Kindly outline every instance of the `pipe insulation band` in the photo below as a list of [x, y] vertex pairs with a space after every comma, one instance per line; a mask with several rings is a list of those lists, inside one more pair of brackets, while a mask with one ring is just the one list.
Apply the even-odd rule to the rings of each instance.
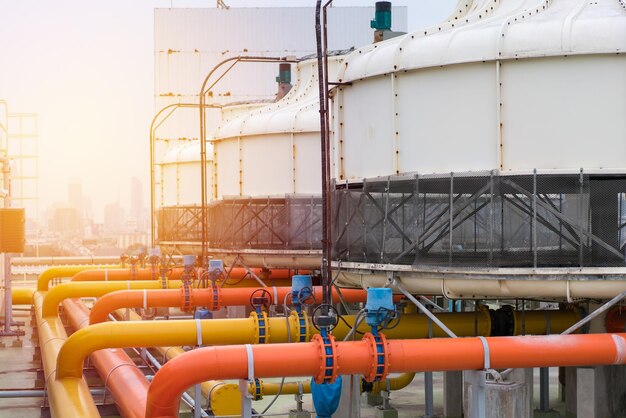
[[275, 305], [278, 305], [279, 302], [278, 297], [277, 288], [274, 286], [272, 287], [273, 291], [274, 298], [273, 300]]
[[251, 344], [246, 344], [245, 346], [247, 354], [248, 372], [248, 379], [250, 382], [254, 382], [254, 358], [253, 349]]
[[486, 370], [490, 369], [490, 355], [489, 346], [487, 340], [482, 336], [480, 336], [476, 337], [480, 340], [483, 346], [484, 358], [484, 367], [482, 367]]
[[104, 272], [104, 280], [107, 281], [108, 281], [108, 269], [105, 269]]
[[200, 347], [203, 345], [202, 326], [202, 325], [199, 318], [195, 319], [196, 324], [197, 342], [197, 346]]
[[147, 311], [148, 306], [147, 305], [147, 289], [143, 289], [143, 308], [144, 312]]

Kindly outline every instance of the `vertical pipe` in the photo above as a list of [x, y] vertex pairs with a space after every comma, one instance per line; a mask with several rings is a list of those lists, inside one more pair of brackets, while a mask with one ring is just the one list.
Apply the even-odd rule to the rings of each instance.
[[387, 227], [388, 225], [389, 202], [390, 194], [390, 177], [388, 177], [387, 180], [385, 193], [383, 197], [385, 202], [383, 223], [382, 226], [382, 238], [381, 243], [380, 262], [382, 263], [384, 262], [384, 258]]
[[5, 291], [4, 298], [5, 313], [4, 322], [4, 331], [5, 335], [11, 335], [12, 313], [12, 284], [10, 275], [11, 271], [10, 262], [11, 264], [11, 258], [9, 253], [5, 253], [3, 259], [4, 257], [4, 279], [5, 283], [4, 290]]
[[205, 259], [207, 247], [206, 214], [206, 203], [207, 205], [206, 191], [206, 123], [205, 119], [206, 117], [204, 105], [205, 105], [205, 89], [206, 79], [205, 82], [202, 86], [199, 97], [200, 125], [200, 154], [201, 188], [201, 239], [202, 239], [200, 263], [203, 268], [202, 262], [203, 263]]
[[583, 203], [584, 181], [583, 168], [580, 168], [579, 181], [579, 226], [580, 224], [579, 231], [579, 267], [583, 267], [584, 262], [583, 257], [584, 257], [583, 248], [583, 240], [584, 218], [583, 214], [584, 208]]
[[328, 229], [329, 225], [328, 218], [328, 187], [329, 181], [326, 170], [328, 157], [326, 151], [327, 136], [326, 127], [326, 99], [323, 58], [322, 43], [321, 10], [321, 0], [316, 0], [315, 26], [316, 34], [316, 44], [318, 75], [319, 104], [321, 144], [322, 190], [322, 245], [323, 249], [322, 254], [322, 264], [321, 268], [322, 276], [323, 298], [324, 304], [328, 304], [328, 289], [330, 282], [329, 272], [330, 257], [328, 245]]
[[420, 234], [419, 211], [419, 174], [415, 174], [415, 185], [414, 189], [415, 199], [415, 228], [416, 232], [415, 241], [415, 263], [419, 263], [419, 242], [421, 234]]
[[350, 206], [351, 200], [351, 196], [349, 190], [349, 185], [347, 179], [345, 183], [345, 188], [343, 192], [344, 193], [346, 218], [344, 226], [345, 230], [346, 238], [346, 260], [350, 262], [350, 245], [351, 241], [350, 232], [350, 222], [349, 222], [351, 215]]
[[489, 245], [488, 266], [493, 266], [493, 250], [494, 224], [495, 226], [494, 219], [494, 172], [492, 169], [490, 176], [490, 193], [489, 216]]
[[[11, 286], [12, 286], [10, 274], [11, 271], [10, 266], [11, 258], [9, 253], [4, 253], [4, 281], [5, 299], [4, 303], [5, 309], [5, 320], [4, 333], [11, 335], [12, 311], [12, 297]], [[11, 193], [10, 182], [10, 169], [8, 155], [2, 160], [3, 168], [3, 187], [6, 192], [3, 204], [4, 208], [10, 208], [10, 197]], [[7, 137], [7, 149], [8, 147], [8, 135]]]
[[540, 404], [539, 411], [546, 412], [550, 410], [549, 403], [549, 368], [545, 367], [540, 368]]
[[323, 166], [327, 183], [323, 185], [327, 189], [326, 208], [326, 232], [327, 236], [326, 245], [326, 254], [327, 286], [325, 295], [323, 295], [324, 303], [331, 303], [330, 298], [330, 288], [332, 280], [332, 267], [330, 258], [332, 253], [332, 229], [331, 225], [332, 195], [333, 190], [330, 170], [331, 162], [330, 138], [329, 113], [330, 98], [328, 94], [329, 86], [328, 63], [327, 15], [327, 8], [334, 0], [327, 0], [323, 7], [323, 45], [324, 67], [324, 95], [325, 105], [324, 109], [325, 149], [325, 165]]
[[453, 208], [454, 200], [453, 196], [454, 190], [454, 174], [452, 171], [450, 174], [450, 181], [449, 204], [449, 256], [448, 263], [450, 267], [452, 264], [453, 239]]
[[[425, 413], [424, 418], [432, 418], [433, 414], [434, 395], [433, 390], [433, 372], [424, 372], [425, 386]], [[429, 318], [428, 325], [428, 338], [433, 338], [433, 325], [431, 320]]]
[[202, 410], [201, 403], [202, 401], [201, 386], [199, 383], [194, 385], [194, 404], [193, 408], [194, 412], [194, 418], [201, 418], [202, 416], [201, 412]]
[[533, 214], [532, 225], [532, 235], [533, 257], [533, 267], [537, 269], [537, 172], [536, 167], [533, 171], [533, 191], [532, 210]]

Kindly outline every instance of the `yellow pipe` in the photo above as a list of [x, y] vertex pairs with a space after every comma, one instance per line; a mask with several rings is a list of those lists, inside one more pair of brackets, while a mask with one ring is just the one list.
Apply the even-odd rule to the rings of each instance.
[[82, 375], [61, 380], [54, 379], [58, 354], [67, 338], [64, 326], [58, 317], [43, 318], [42, 313], [43, 300], [45, 292], [34, 292], [33, 299], [39, 338], [39, 344], [47, 391], [47, 396], [53, 418], [81, 417], [82, 418], [99, 418], [100, 415], [89, 391], [87, 384]]
[[[202, 394], [209, 399], [209, 404], [213, 413], [218, 416], [241, 415], [241, 394], [238, 384], [215, 380], [202, 383], [203, 388], [208, 392]], [[310, 380], [306, 380], [299, 382], [285, 382], [281, 388], [280, 383], [268, 382], [259, 379], [259, 391], [258, 393], [254, 384], [249, 384], [248, 391], [253, 397], [254, 400], [259, 400], [266, 396], [275, 396], [280, 392], [281, 395], [295, 395], [300, 393], [299, 385], [302, 387], [302, 393], [311, 393]], [[397, 391], [407, 387], [414, 379], [416, 373], [403, 373], [397, 376], [389, 378], [384, 381], [376, 382], [372, 384], [371, 393], [377, 393], [387, 389], [387, 380], [389, 380], [390, 390]]]
[[532, 335], [555, 334], [561, 333], [564, 330], [581, 319], [582, 315], [578, 309], [571, 308], [559, 310], [544, 310], [538, 311], [528, 310], [523, 312], [519, 310], [514, 312], [514, 335]]
[[32, 288], [11, 288], [12, 296], [12, 305], [33, 305], [33, 296], [36, 290]]
[[[395, 391], [400, 390], [408, 386], [413, 380], [416, 374], [412, 372], [408, 372], [406, 373], [402, 373], [397, 376], [390, 378], [388, 378], [389, 382], [390, 390]], [[371, 393], [379, 393], [380, 391], [387, 390], [387, 386], [386, 381], [378, 381], [372, 383]]]
[[[259, 320], [254, 312], [248, 318], [203, 320], [151, 321], [139, 321], [99, 323], [82, 329], [70, 336], [59, 354], [57, 368], [58, 375], [62, 377], [68, 376], [79, 377], [82, 373], [83, 361], [92, 351], [107, 348], [199, 345], [223, 345], [254, 344], [259, 343]], [[298, 317], [294, 313], [287, 318], [281, 317], [268, 318], [263, 312], [263, 318], [266, 324], [265, 343], [282, 343], [290, 341], [298, 341], [299, 332]], [[422, 314], [406, 314], [396, 327], [385, 331], [386, 336], [390, 339], [424, 338], [428, 336], [429, 319]], [[445, 313], [436, 315], [459, 335], [474, 335], [474, 313], [452, 315]], [[49, 294], [44, 302], [44, 314], [49, 313], [54, 314], [61, 297], [79, 297], [85, 295], [77, 293], [66, 295], [66, 291], [59, 296], [52, 297], [47, 305]], [[490, 335], [490, 321], [488, 311], [482, 310], [475, 314], [483, 317], [477, 322], [479, 335]], [[338, 340], [342, 340], [350, 332], [350, 327], [341, 322], [332, 332]], [[364, 333], [369, 331], [369, 326], [363, 322], [357, 330]], [[313, 328], [308, 324], [304, 340], [309, 341], [313, 334], [307, 330]], [[355, 316], [344, 316], [349, 325], [354, 323]], [[197, 334], [198, 322], [202, 335], [199, 341]], [[462, 324], [458, 316], [471, 323]], [[438, 328], [434, 328], [436, 336]]]
[[44, 271], [38, 276], [37, 285], [37, 291], [47, 291], [49, 288], [49, 282], [54, 279], [70, 277], [82, 271], [88, 270], [105, 269], [117, 268], [120, 266], [110, 265], [105, 266], [85, 265], [78, 266], [62, 266], [49, 268]]
[[[150, 280], [146, 281], [125, 281], [103, 282], [75, 282], [63, 283], [54, 287], [47, 293], [43, 302], [43, 317], [57, 316], [59, 304], [64, 300], [69, 298], [92, 297], [99, 297], [114, 291], [132, 289], [138, 290], [145, 289], [162, 289], [162, 284], [160, 280]], [[168, 280], [167, 285], [168, 289], [175, 289], [180, 288], [182, 282], [178, 280]]]

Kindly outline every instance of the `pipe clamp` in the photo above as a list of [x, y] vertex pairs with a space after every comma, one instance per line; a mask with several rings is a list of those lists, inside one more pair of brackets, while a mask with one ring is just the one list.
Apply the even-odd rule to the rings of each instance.
[[248, 375], [248, 379], [251, 383], [255, 380], [254, 373], [254, 359], [253, 348], [251, 344], [247, 344], [245, 345], [247, 357]]
[[480, 340], [483, 346], [484, 358], [484, 370], [487, 370], [491, 368], [490, 365], [490, 352], [489, 348], [488, 343], [485, 337], [481, 336], [476, 337]]

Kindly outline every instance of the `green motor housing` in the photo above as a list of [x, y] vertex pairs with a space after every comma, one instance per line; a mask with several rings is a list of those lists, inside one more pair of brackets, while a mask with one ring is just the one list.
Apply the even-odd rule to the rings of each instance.
[[380, 30], [385, 31], [391, 30], [392, 19], [391, 8], [391, 1], [378, 1], [375, 5], [375, 18], [370, 23], [370, 27], [376, 30]]

